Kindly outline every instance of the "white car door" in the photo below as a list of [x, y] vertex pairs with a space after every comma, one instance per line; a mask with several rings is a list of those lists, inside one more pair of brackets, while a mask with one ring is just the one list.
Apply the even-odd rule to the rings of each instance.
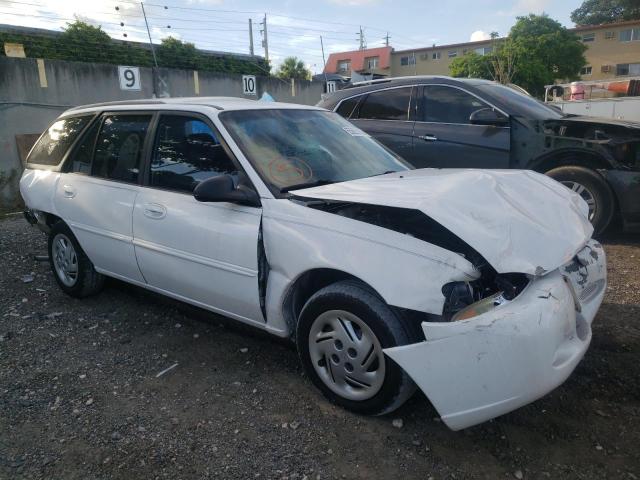
[[105, 114], [90, 127], [72, 153], [68, 166], [57, 184], [54, 202], [58, 213], [71, 228], [83, 249], [99, 271], [118, 278], [140, 282], [144, 281], [136, 262], [133, 244], [132, 216], [135, 199], [139, 191], [139, 180], [145, 142], [152, 117], [151, 113], [129, 112]]
[[196, 200], [191, 193], [199, 181], [221, 174], [231, 174], [236, 178], [244, 176], [219, 141], [219, 136], [207, 119], [196, 114], [174, 112], [161, 114], [158, 119], [145, 185], [136, 198], [133, 216], [133, 234], [137, 261], [147, 283], [156, 290], [200, 306], [244, 320], [265, 323], [260, 306], [258, 279], [258, 240], [262, 209], [223, 202], [217, 203], [203, 203]]

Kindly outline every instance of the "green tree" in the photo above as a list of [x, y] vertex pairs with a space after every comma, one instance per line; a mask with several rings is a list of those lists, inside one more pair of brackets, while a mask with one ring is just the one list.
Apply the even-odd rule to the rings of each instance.
[[171, 36], [162, 40], [161, 45], [156, 48], [156, 55], [160, 66], [177, 68], [198, 69], [202, 54], [198, 51], [193, 43], [184, 42]]
[[571, 13], [571, 20], [578, 25], [594, 25], [640, 19], [640, 2], [637, 0], [584, 0], [581, 6]]
[[464, 77], [470, 76], [494, 80], [506, 84], [515, 83], [535, 95], [541, 95], [544, 91], [544, 85], [553, 83], [555, 79], [572, 80], [578, 79], [580, 70], [586, 63], [584, 52], [586, 48], [579, 38], [556, 21], [545, 15], [531, 15], [518, 18], [507, 39], [493, 39], [493, 51], [486, 55], [468, 54], [454, 61], [450, 68], [451, 76]]
[[102, 30], [101, 26], [96, 27], [77, 19], [75, 22], [68, 24], [57, 41], [56, 47], [63, 51], [59, 52], [69, 57], [78, 59], [78, 61], [104, 63], [109, 62], [113, 53], [113, 44], [109, 35]]
[[304, 62], [296, 57], [286, 57], [276, 72], [276, 76], [285, 79], [308, 80], [311, 78], [311, 72], [304, 67]]
[[494, 79], [492, 67], [490, 60], [489, 55], [480, 55], [473, 51], [472, 51], [462, 56], [455, 58], [450, 64], [449, 69], [451, 76], [461, 78], [477, 78]]

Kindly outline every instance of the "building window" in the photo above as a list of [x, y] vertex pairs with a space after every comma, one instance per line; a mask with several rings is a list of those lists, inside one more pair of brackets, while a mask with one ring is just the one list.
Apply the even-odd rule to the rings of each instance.
[[640, 75], [640, 63], [633, 63], [631, 64], [618, 64], [616, 67], [616, 74], [617, 76]]
[[606, 31], [605, 34], [605, 40], [610, 40], [615, 38], [616, 36], [615, 32], [613, 31]]
[[493, 49], [492, 47], [479, 47], [474, 50], [476, 54], [483, 56], [492, 53]]
[[350, 60], [342, 60], [338, 62], [338, 71], [341, 72], [346, 72], [350, 71], [351, 67], [351, 63]]
[[432, 55], [432, 59], [437, 60], [439, 60], [441, 57], [441, 52], [434, 52]]
[[621, 42], [640, 41], [640, 28], [632, 28], [634, 29], [629, 29], [620, 31], [619, 35], [619, 39]]
[[369, 57], [365, 59], [366, 65], [368, 70], [373, 70], [378, 68], [379, 58], [380, 57]]
[[595, 40], [595, 33], [587, 33], [589, 34], [584, 34], [582, 37], [582, 41], [586, 43], [589, 42], [594, 42]]
[[413, 55], [409, 56], [402, 57], [400, 58], [400, 62], [401, 66], [404, 66], [415, 65], [416, 61], [415, 56]]
[[586, 66], [582, 68], [580, 73], [581, 73], [582, 76], [592, 75], [592, 66]]
[[448, 51], [448, 56], [449, 58], [453, 58], [457, 57], [458, 53], [457, 50], [452, 50]]

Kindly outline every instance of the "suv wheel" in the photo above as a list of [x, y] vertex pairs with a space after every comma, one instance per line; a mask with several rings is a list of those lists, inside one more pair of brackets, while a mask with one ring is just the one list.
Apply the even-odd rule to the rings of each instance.
[[612, 190], [601, 175], [597, 172], [589, 168], [574, 166], [565, 166], [553, 169], [547, 172], [547, 175], [563, 184], [578, 194], [585, 200], [589, 207], [589, 219], [593, 225], [596, 234], [602, 233], [610, 223], [614, 213], [614, 198]]
[[50, 230], [48, 242], [48, 252], [51, 269], [58, 284], [65, 293], [75, 297], [85, 297], [96, 293], [101, 290], [104, 283], [104, 276], [96, 272], [92, 263], [81, 248], [75, 237], [67, 225], [62, 222], [57, 222]]
[[357, 413], [375, 415], [391, 412], [401, 406], [414, 392], [415, 386], [406, 373], [392, 360], [384, 355], [382, 349], [412, 343], [413, 339], [410, 327], [390, 309], [388, 305], [366, 286], [356, 281], [342, 281], [323, 288], [308, 300], [301, 312], [296, 333], [297, 347], [305, 372], [329, 400]]

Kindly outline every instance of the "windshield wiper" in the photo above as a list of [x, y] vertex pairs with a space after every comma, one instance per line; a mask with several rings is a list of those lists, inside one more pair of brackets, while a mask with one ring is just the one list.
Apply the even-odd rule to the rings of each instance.
[[310, 182], [302, 183], [290, 185], [282, 188], [280, 190], [281, 193], [285, 193], [294, 190], [308, 188], [325, 185], [335, 183], [335, 181], [324, 179], [320, 179]]
[[397, 173], [397, 171], [393, 170], [389, 170], [384, 172], [372, 175], [371, 175], [365, 178], [372, 178], [370, 177], [380, 176], [393, 173]]

